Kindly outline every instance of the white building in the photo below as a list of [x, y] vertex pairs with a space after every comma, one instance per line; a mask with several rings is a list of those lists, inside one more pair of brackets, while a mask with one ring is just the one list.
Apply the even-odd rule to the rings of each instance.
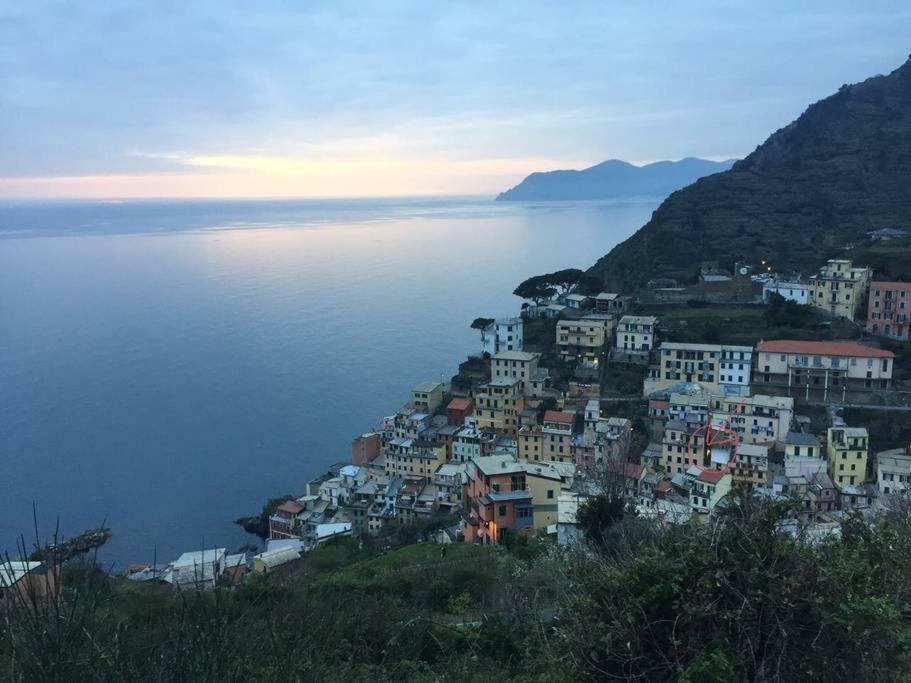
[[880, 496], [890, 496], [906, 495], [911, 487], [911, 449], [894, 449], [878, 453], [876, 457], [877, 463], [877, 484]]
[[719, 386], [725, 393], [740, 396], [749, 396], [750, 389], [753, 347], [733, 346], [723, 346], [721, 352], [721, 358], [719, 374]]
[[493, 355], [507, 351], [521, 351], [523, 347], [523, 322], [522, 317], [497, 319], [481, 330], [481, 337], [482, 353]]
[[806, 305], [809, 303], [809, 285], [804, 283], [771, 280], [764, 283], [763, 288], [763, 301], [768, 302], [771, 294], [775, 293], [787, 300], [793, 301], [799, 304]]
[[565, 305], [569, 308], [578, 310], [581, 309], [586, 308], [590, 300], [589, 296], [578, 294], [570, 294], [565, 297]]
[[224, 571], [226, 554], [226, 548], [218, 548], [184, 553], [171, 565], [170, 572], [165, 573], [165, 580], [173, 585], [178, 589], [212, 589]]
[[754, 351], [753, 347], [669, 342], [663, 342], [660, 347], [659, 365], [651, 368], [649, 376], [645, 381], [643, 392], [645, 396], [684, 383], [697, 383], [713, 393], [721, 392], [738, 396], [749, 396], [750, 390], [752, 357]]
[[654, 337], [657, 320], [654, 316], [635, 316], [627, 315], [620, 319], [616, 332], [616, 348], [625, 352], [647, 352], [651, 350], [654, 344]]

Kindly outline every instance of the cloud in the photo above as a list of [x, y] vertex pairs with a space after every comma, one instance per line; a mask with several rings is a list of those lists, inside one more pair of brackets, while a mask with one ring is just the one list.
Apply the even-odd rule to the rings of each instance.
[[[487, 169], [488, 194], [502, 188], [494, 185], [539, 168], [527, 164], [544, 162], [561, 168], [611, 157], [634, 159], [678, 158], [686, 155], [729, 156], [747, 151], [813, 101], [847, 82], [893, 68], [904, 59], [911, 7], [886, 3], [823, 2], [762, 5], [684, 2], [657, 11], [636, 3], [577, 3], [572, 8], [516, 1], [494, 4], [393, 2], [371, 5], [358, 2], [214, 2], [17, 3], [0, 10], [0, 173], [8, 192], [42, 178], [160, 178], [156, 187], [220, 172], [290, 176], [330, 172], [341, 192], [350, 173], [352, 193], [367, 173], [400, 172], [398, 194], [408, 194], [411, 169], [432, 168], [434, 188], [451, 172], [455, 187], [463, 187], [462, 169]], [[62, 191], [85, 186], [85, 180], [60, 186]]]

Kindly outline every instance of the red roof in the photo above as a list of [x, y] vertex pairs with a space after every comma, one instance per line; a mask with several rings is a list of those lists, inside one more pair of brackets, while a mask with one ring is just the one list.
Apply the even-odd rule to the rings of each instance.
[[903, 289], [911, 291], [911, 282], [876, 281], [871, 283], [871, 285], [882, 289], [893, 290], [901, 290]]
[[768, 341], [761, 341], [757, 346], [757, 351], [762, 352], [828, 356], [845, 356], [883, 358], [894, 358], [893, 352], [857, 343], [846, 342], [813, 341], [791, 340], [772, 340]]
[[455, 410], [464, 411], [472, 409], [472, 403], [470, 399], [464, 398], [453, 398], [447, 406], [449, 410]]
[[553, 422], [573, 425], [576, 416], [572, 413], [561, 411], [549, 410], [545, 412], [543, 420], [545, 422]]
[[716, 484], [728, 473], [718, 470], [704, 470], [698, 475], [697, 480], [703, 482], [712, 484]]
[[290, 500], [283, 503], [277, 507], [278, 512], [279, 511], [287, 512], [293, 515], [301, 512], [304, 508], [300, 504], [293, 500]]

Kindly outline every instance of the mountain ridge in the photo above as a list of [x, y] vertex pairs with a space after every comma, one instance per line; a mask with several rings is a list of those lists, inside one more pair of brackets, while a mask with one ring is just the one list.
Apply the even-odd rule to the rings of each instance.
[[911, 226], [911, 59], [887, 75], [878, 75], [852, 85], [843, 85], [836, 93], [809, 106], [798, 119], [775, 132], [729, 170], [702, 178], [670, 195], [653, 214], [649, 222], [591, 266], [588, 272], [601, 278], [609, 288], [636, 289], [655, 277], [671, 277], [683, 282], [695, 281], [701, 261], [767, 260], [778, 270], [812, 273], [824, 259], [840, 253], [871, 229]]
[[693, 157], [687, 157], [678, 161], [663, 160], [639, 166], [619, 159], [610, 159], [581, 170], [565, 169], [532, 173], [515, 186], [497, 196], [497, 201], [546, 201], [608, 199], [615, 199], [642, 196], [663, 197], [701, 177], [729, 169], [735, 160], [731, 159], [719, 162]]

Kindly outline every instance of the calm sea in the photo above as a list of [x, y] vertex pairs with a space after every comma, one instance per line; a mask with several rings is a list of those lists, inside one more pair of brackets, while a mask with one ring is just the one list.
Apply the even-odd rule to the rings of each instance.
[[525, 276], [564, 267], [586, 267], [645, 222], [658, 201], [501, 205], [486, 199], [78, 203], [0, 203], [0, 551], [12, 551], [19, 533], [33, 540], [32, 509], [35, 504], [42, 538], [52, 535], [57, 520], [66, 535], [106, 522], [115, 533], [100, 557], [116, 564], [169, 558], [204, 545], [235, 547], [252, 540], [231, 521], [259, 510], [266, 497], [304, 490], [305, 482], [334, 462], [350, 458], [350, 440], [407, 401], [409, 388], [419, 381], [451, 377], [466, 354], [478, 350], [479, 340], [468, 324], [476, 317], [516, 314], [520, 301], [510, 293]]

